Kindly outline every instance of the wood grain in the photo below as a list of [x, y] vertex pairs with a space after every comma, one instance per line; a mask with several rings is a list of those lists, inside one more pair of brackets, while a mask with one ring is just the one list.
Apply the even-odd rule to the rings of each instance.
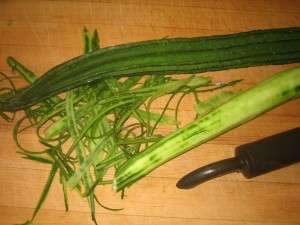
[[[300, 25], [300, 1], [267, 0], [243, 1], [239, 0], [221, 1], [208, 1], [156, 0], [150, 1], [134, 0], [98, 1], [94, 0], [16, 1], [0, 1], [0, 71], [11, 73], [5, 62], [7, 56], [12, 55], [41, 75], [51, 67], [82, 52], [81, 33], [83, 26], [99, 30], [102, 46], [166, 37], [187, 37], [230, 33], [256, 29], [295, 26]], [[216, 179], [190, 191], [181, 191], [175, 188], [176, 181], [187, 172], [199, 166], [213, 161], [232, 156], [234, 148], [238, 145], [288, 129], [300, 126], [300, 100], [295, 100], [284, 105], [179, 157], [156, 170], [144, 179], [131, 187], [127, 193], [125, 200], [120, 200], [119, 195], [111, 192], [110, 187], [98, 190], [103, 203], [113, 207], [125, 207], [120, 213], [97, 208], [97, 217], [101, 224], [156, 225], [164, 224], [207, 225], [293, 225], [300, 224], [300, 164], [247, 181], [239, 174], [233, 174]], [[11, 134], [13, 125], [0, 120], [0, 220], [3, 225], [21, 223], [30, 218], [49, 171], [49, 167], [24, 160], [16, 153], [17, 149], [12, 140]], [[59, 181], [55, 179], [55, 183], [43, 208], [36, 221], [39, 225], [62, 224], [82, 225], [92, 223], [87, 204], [75, 193], [71, 194], [71, 211], [65, 214]], [[244, 82], [236, 88], [246, 89], [274, 73], [295, 65], [269, 66], [207, 73], [220, 82], [234, 78], [243, 78]], [[180, 113], [181, 117], [186, 124], [193, 113], [193, 106], [187, 99]], [[30, 145], [34, 145], [34, 134], [29, 132], [24, 140]]]

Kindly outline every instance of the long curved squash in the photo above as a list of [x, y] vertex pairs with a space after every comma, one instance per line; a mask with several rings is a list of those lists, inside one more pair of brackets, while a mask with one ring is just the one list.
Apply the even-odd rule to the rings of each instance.
[[191, 73], [220, 70], [270, 64], [280, 64], [300, 62], [300, 28], [283, 28], [279, 29], [259, 30], [234, 34], [205, 37], [164, 39], [140, 42], [104, 48], [89, 54], [83, 55], [72, 59], [51, 69], [42, 76], [31, 85], [26, 88], [17, 91], [15, 95], [10, 95], [0, 96], [0, 111], [16, 111], [35, 104], [42, 100], [57, 94], [91, 82], [109, 77], [130, 76], [134, 75], [155, 74], [170, 74]]

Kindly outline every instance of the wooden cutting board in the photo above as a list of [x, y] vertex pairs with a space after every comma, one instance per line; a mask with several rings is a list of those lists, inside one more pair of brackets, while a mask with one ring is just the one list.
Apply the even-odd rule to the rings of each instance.
[[[7, 56], [13, 55], [39, 75], [53, 66], [80, 54], [82, 50], [81, 34], [83, 26], [99, 30], [102, 46], [166, 37], [187, 37], [230, 33], [263, 28], [274, 28], [300, 25], [300, 1], [275, 1], [243, 1], [239, 0], [223, 1], [195, 1], [157, 0], [149, 1], [127, 0], [105, 1], [87, 0], [19, 1], [1, 0], [0, 5], [0, 71], [11, 74], [5, 62]], [[236, 225], [240, 224], [255, 225], [293, 225], [300, 224], [300, 164], [247, 181], [240, 174], [233, 174], [209, 182], [189, 191], [178, 190], [175, 186], [176, 181], [184, 174], [201, 165], [217, 160], [232, 156], [234, 148], [238, 145], [289, 129], [300, 125], [300, 100], [295, 100], [277, 108], [262, 116], [185, 154], [161, 167], [130, 188], [125, 199], [120, 200], [118, 195], [112, 193], [110, 188], [99, 190], [101, 202], [112, 207], [124, 207], [122, 211], [115, 212], [97, 208], [97, 218], [102, 225], [117, 225], [121, 224], [136, 225], [219, 225]], [[0, 120], [0, 224], [6, 225], [20, 223], [30, 218], [50, 168], [23, 159], [16, 153], [17, 149], [12, 140], [12, 125]], [[63, 196], [57, 179], [43, 208], [35, 220], [39, 225], [62, 224], [83, 225], [92, 224], [87, 204], [75, 192], [70, 195], [70, 212], [64, 213]], [[245, 79], [239, 88], [247, 88], [276, 72], [296, 65], [265, 66], [212, 73], [207, 74], [222, 82], [234, 78]], [[187, 101], [181, 113], [183, 118], [188, 118], [194, 107]], [[34, 145], [34, 133], [27, 133], [24, 141]]]

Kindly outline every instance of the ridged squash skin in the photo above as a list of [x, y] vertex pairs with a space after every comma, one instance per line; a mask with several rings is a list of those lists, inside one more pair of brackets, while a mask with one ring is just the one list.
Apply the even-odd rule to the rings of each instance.
[[15, 95], [0, 96], [0, 111], [16, 111], [33, 105], [47, 98], [85, 84], [110, 77], [115, 77], [141, 75], [178, 74], [195, 73], [261, 65], [274, 64], [282, 64], [300, 62], [300, 28], [296, 27], [294, 28], [288, 28], [261, 30], [252, 31], [233, 34], [203, 37], [162, 39], [126, 44], [105, 48], [74, 58], [51, 69], [29, 86], [23, 89], [18, 90]]

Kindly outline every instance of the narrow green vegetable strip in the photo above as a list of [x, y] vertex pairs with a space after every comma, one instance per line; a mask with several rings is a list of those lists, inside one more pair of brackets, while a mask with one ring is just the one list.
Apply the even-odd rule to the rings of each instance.
[[186, 126], [165, 137], [160, 141], [152, 145], [147, 149], [141, 153], [130, 159], [122, 167], [117, 170], [113, 185], [114, 191], [119, 191], [146, 175], [159, 166], [181, 154], [230, 130], [238, 126], [287, 101], [300, 96], [300, 67], [296, 67], [276, 74], [252, 88], [238, 95], [216, 109]]
[[10, 56], [7, 59], [7, 64], [14, 70], [18, 71], [23, 78], [30, 84], [34, 82], [38, 77], [31, 71], [19, 62], [14, 58]]
[[14, 119], [15, 115], [13, 113], [13, 116], [10, 116], [3, 112], [0, 112], [0, 117], [2, 117], [5, 121], [10, 122], [12, 122]]
[[[147, 118], [146, 117], [148, 113], [150, 114], [150, 122], [157, 122], [155, 121], [160, 120], [160, 124], [171, 125], [175, 125], [176, 123], [176, 121], [172, 116], [164, 115], [161, 116], [160, 113], [150, 112], [147, 112], [143, 110], [137, 108], [136, 113], [143, 118]], [[133, 114], [133, 117], [135, 117], [135, 114]]]
[[86, 27], [84, 27], [83, 32], [83, 39], [84, 53], [86, 54], [92, 51], [91, 48], [91, 44], [90, 40], [89, 33]]
[[91, 47], [92, 51], [94, 51], [100, 49], [100, 40], [98, 34], [98, 32], [95, 28], [91, 42]]
[[0, 96], [0, 111], [16, 111], [38, 103], [42, 100], [57, 94], [94, 81], [114, 77], [140, 75], [148, 74], [153, 75], [174, 74], [191, 73], [222, 70], [233, 68], [237, 68], [269, 64], [280, 64], [291, 63], [300, 61], [300, 28], [284, 28], [280, 29], [260, 30], [233, 34], [205, 37], [164, 39], [140, 42], [104, 48], [75, 58], [57, 66], [50, 70], [28, 87], [17, 91], [16, 95]]
[[52, 184], [54, 178], [58, 168], [58, 165], [55, 163], [53, 163], [52, 168], [48, 177], [47, 181], [43, 190], [41, 194], [40, 198], [36, 207], [33, 213], [33, 215], [31, 219], [31, 221], [33, 221], [38, 212], [42, 206], [44, 202]]
[[62, 186], [62, 188], [64, 199], [65, 210], [66, 212], [69, 211], [69, 205], [68, 201], [69, 203], [67, 189], [66, 185], [67, 187], [66, 182], [67, 182], [65, 177], [62, 171], [60, 169], [60, 182]]

